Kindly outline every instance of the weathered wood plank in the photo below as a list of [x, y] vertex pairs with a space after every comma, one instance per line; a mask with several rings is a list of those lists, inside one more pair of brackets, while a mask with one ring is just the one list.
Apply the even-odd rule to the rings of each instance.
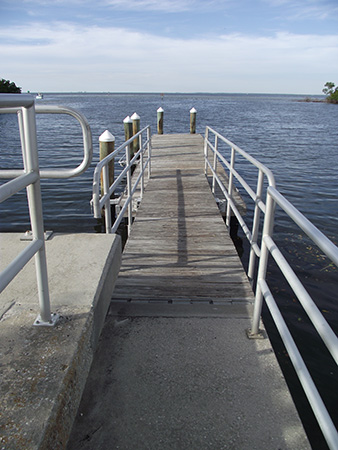
[[147, 184], [144, 197], [136, 215], [131, 234], [124, 251], [122, 265], [113, 296], [114, 301], [169, 302], [216, 302], [225, 303], [242, 302], [246, 304], [253, 302], [253, 294], [234, 246], [228, 234], [204, 173], [203, 140], [199, 135], [163, 135], [153, 137], [152, 177]]

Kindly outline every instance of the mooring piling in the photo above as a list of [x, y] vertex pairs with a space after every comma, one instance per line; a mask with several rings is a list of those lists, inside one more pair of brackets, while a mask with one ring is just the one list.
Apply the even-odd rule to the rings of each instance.
[[190, 111], [190, 134], [195, 134], [196, 132], [196, 116], [197, 110], [193, 107]]
[[163, 119], [164, 111], [162, 107], [159, 107], [157, 110], [157, 126], [158, 134], [163, 134]]
[[[131, 116], [132, 124], [133, 135], [137, 134], [140, 130], [140, 117], [136, 112]], [[133, 148], [132, 154], [134, 154], [138, 151], [140, 147], [139, 142], [139, 138], [135, 138], [133, 142], [131, 147]]]
[[[124, 125], [125, 139], [125, 141], [129, 140], [133, 135], [133, 122], [129, 115], [123, 121]], [[131, 144], [130, 148], [130, 152], [132, 158], [133, 156], [133, 147]]]
[[[100, 149], [100, 160], [104, 159], [106, 157], [114, 151], [115, 147], [115, 137], [107, 130], [103, 133], [102, 133], [99, 139]], [[109, 182], [109, 186], [113, 185], [114, 179], [114, 159], [112, 159], [109, 163], [109, 178], [108, 176]], [[103, 180], [101, 176], [101, 192], [104, 192]]]

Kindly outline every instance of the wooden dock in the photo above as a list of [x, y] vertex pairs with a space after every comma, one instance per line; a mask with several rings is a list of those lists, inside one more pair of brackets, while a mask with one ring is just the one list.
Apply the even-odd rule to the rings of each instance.
[[193, 450], [311, 449], [271, 346], [269, 339], [253, 340], [246, 337], [246, 329], [250, 327], [253, 293], [204, 175], [203, 140], [199, 135], [166, 135], [153, 137], [152, 173], [123, 254], [121, 267], [104, 327], [68, 445], [67, 450], [117, 449], [160, 450]]
[[113, 297], [113, 301], [180, 302], [190, 303], [205, 302], [210, 304], [223, 303], [236, 303], [245, 305], [253, 303], [253, 294], [236, 251], [217, 206], [204, 173], [203, 140], [200, 135], [165, 135], [153, 137], [152, 176], [146, 187], [146, 194], [137, 213], [131, 236], [127, 243], [124, 253], [122, 266]]

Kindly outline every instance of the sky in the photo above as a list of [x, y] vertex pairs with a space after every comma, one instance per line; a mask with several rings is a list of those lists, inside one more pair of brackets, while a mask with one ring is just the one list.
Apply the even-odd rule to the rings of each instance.
[[338, 0], [40, 0], [0, 0], [0, 77], [14, 81], [23, 91], [42, 92], [188, 92], [267, 93], [318, 95], [328, 80], [338, 84]]

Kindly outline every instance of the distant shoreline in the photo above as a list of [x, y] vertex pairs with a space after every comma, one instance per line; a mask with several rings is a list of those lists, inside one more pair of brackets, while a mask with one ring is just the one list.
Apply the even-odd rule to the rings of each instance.
[[299, 102], [316, 103], [330, 103], [326, 100], [328, 99], [319, 99], [307, 97], [303, 99], [298, 99], [294, 101]]
[[[226, 96], [241, 96], [245, 97], [250, 96], [265, 96], [274, 97], [278, 96], [285, 97], [301, 97], [305, 96], [305, 98], [299, 101], [306, 101], [307, 98], [311, 100], [317, 101], [325, 101], [324, 96], [319, 94], [314, 94], [314, 97], [323, 97], [319, 99], [313, 98], [308, 95], [304, 94], [274, 93], [262, 93], [250, 92], [246, 93], [236, 92], [172, 92], [146, 92], [128, 91], [124, 92], [106, 91], [39, 91], [44, 94], [49, 95], [108, 95], [152, 95], [182, 95], [186, 96], [193, 95], [201, 95], [203, 96], [208, 95], [215, 96], [219, 95]], [[35, 95], [39, 92], [32, 91], [28, 91], [26, 92], [22, 92], [22, 94], [27, 94]]]
[[298, 99], [294, 101], [299, 102], [316, 103], [336, 104], [338, 104], [336, 101], [329, 101], [327, 98], [323, 99], [319, 99], [306, 97], [305, 99]]

